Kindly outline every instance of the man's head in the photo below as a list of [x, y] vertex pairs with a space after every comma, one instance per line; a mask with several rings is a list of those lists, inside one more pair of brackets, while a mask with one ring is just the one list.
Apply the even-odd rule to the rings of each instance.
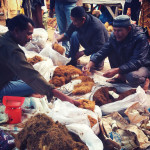
[[128, 35], [131, 30], [131, 24], [129, 16], [125, 15], [121, 15], [119, 16], [118, 16], [114, 19], [113, 24], [114, 34], [116, 38], [117, 41], [123, 41]]
[[19, 15], [15, 16], [15, 17], [11, 19], [7, 19], [6, 21], [6, 25], [11, 33], [12, 36], [16, 42], [22, 46], [23, 46], [32, 39], [32, 36], [34, 25], [33, 21], [29, 18], [23, 15]]
[[79, 28], [84, 24], [86, 19], [86, 15], [87, 15], [83, 7], [78, 6], [74, 8], [71, 10], [71, 19], [73, 24], [78, 28]]

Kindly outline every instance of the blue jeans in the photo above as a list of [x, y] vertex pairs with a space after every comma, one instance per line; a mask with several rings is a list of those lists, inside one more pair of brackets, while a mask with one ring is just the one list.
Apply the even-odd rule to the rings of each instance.
[[[76, 3], [71, 3], [67, 2], [69, 3], [55, 1], [55, 8], [57, 23], [59, 29], [59, 33], [61, 34], [65, 33], [67, 29], [71, 23], [72, 22], [70, 17], [71, 15], [71, 9], [73, 9], [76, 5]], [[69, 41], [63, 41], [62, 44], [66, 49], [66, 53], [68, 56], [68, 54], [70, 47]]]
[[4, 96], [29, 96], [34, 93], [34, 92], [31, 87], [21, 80], [17, 80], [15, 81], [11, 81], [1, 90], [0, 91], [0, 103], [2, 99], [3, 97]]

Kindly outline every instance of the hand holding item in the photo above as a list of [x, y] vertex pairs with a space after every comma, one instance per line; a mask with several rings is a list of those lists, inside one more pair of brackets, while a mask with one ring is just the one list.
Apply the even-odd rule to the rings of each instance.
[[90, 61], [87, 65], [82, 68], [83, 75], [84, 73], [86, 76], [87, 72], [90, 72], [91, 68], [94, 67], [95, 63], [94, 65], [94, 62]]
[[53, 50], [54, 48], [54, 44], [57, 43], [58, 45], [58, 42], [56, 38], [53, 38], [52, 45]]

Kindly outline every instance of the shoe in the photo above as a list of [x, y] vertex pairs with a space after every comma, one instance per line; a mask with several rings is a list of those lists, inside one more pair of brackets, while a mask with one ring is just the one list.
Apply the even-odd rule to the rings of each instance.
[[68, 65], [77, 66], [77, 60], [71, 60], [70, 62], [65, 65]]

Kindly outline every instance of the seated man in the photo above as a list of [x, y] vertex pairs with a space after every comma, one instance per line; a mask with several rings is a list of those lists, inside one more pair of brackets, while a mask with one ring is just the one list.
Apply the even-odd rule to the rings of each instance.
[[1, 69], [0, 78], [0, 100], [2, 100], [3, 96], [36, 96], [41, 97], [45, 94], [50, 101], [53, 95], [54, 96], [64, 101], [68, 101], [76, 105], [80, 103], [75, 101], [70, 97], [62, 93], [56, 89], [43, 78], [38, 71], [34, 70], [33, 66], [29, 63], [28, 63], [24, 53], [17, 44], [23, 46], [32, 39], [32, 35], [34, 27], [34, 25], [33, 21], [29, 18], [23, 15], [18, 15], [11, 19], [6, 20], [6, 24], [9, 30], [9, 31], [0, 37], [0, 71]]
[[149, 82], [148, 78], [150, 75], [150, 67], [149, 44], [145, 34], [144, 34], [142, 28], [135, 25], [131, 25], [130, 20], [130, 18], [126, 15], [120, 15], [115, 18], [113, 22], [114, 31], [111, 35], [109, 41], [93, 56], [88, 64], [84, 67], [83, 66], [83, 71], [87, 69], [90, 70], [90, 68], [101, 61], [108, 56], [110, 64], [112, 69], [108, 70], [107, 72], [102, 75], [109, 78], [113, 77], [118, 74], [118, 76], [119, 77], [108, 80], [108, 82], [124, 82], [124, 84], [127, 80], [128, 82], [131, 86], [135, 87], [139, 85], [146, 86], [148, 86]]
[[[70, 46], [69, 57], [71, 57], [72, 58], [70, 64], [75, 65], [76, 65], [77, 59], [84, 55], [92, 55], [101, 49], [101, 48], [108, 39], [108, 35], [107, 31], [101, 21], [97, 18], [91, 15], [86, 14], [86, 13], [83, 7], [77, 6], [71, 10], [71, 16], [72, 24], [71, 24], [66, 32], [58, 37], [55, 42], [60, 42], [66, 39], [70, 40], [71, 48]], [[79, 51], [79, 45], [81, 44], [85, 50], [81, 51]], [[98, 68], [98, 65], [97, 66]]]

